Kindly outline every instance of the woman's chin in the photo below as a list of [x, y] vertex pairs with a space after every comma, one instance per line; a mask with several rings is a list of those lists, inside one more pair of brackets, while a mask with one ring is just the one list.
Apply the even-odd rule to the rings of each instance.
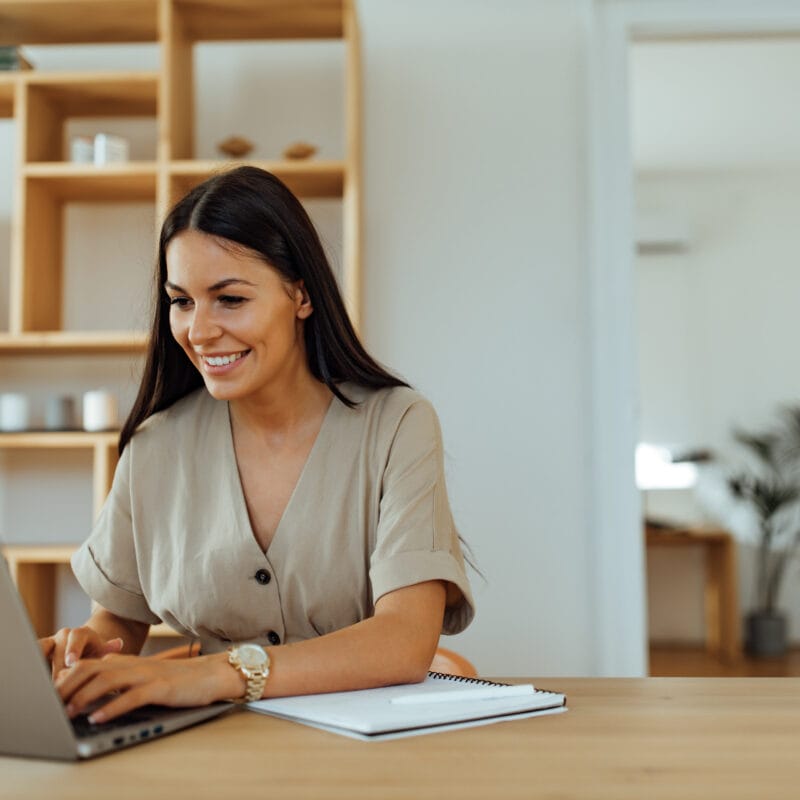
[[203, 374], [204, 383], [208, 392], [215, 400], [228, 401], [239, 399], [245, 394], [241, 387]]

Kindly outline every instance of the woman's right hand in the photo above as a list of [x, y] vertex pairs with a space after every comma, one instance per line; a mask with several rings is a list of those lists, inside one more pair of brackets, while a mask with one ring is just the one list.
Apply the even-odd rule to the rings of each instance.
[[53, 635], [39, 640], [44, 655], [51, 665], [53, 679], [66, 667], [70, 667], [80, 659], [91, 658], [100, 658], [110, 653], [118, 653], [122, 651], [124, 641], [120, 638], [115, 638], [108, 640], [103, 639], [93, 628], [86, 626], [75, 628], [63, 628]]

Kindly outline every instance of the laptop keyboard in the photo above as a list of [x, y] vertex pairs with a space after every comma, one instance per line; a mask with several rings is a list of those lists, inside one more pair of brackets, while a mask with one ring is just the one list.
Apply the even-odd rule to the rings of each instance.
[[95, 724], [88, 721], [88, 714], [80, 714], [71, 720], [76, 735], [81, 738], [89, 737], [115, 730], [131, 725], [149, 722], [154, 718], [156, 709], [144, 707], [127, 713], [107, 722]]

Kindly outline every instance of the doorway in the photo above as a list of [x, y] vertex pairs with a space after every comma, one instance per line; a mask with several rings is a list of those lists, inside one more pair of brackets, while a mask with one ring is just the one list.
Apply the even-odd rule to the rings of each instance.
[[[651, 302], [654, 292], [637, 284], [637, 258], [632, 244], [636, 239], [634, 216], [636, 203], [649, 189], [653, 207], [660, 188], [653, 185], [634, 191], [634, 153], [629, 116], [632, 96], [631, 49], [639, 45], [665, 43], [767, 39], [778, 45], [800, 31], [800, 9], [796, 4], [771, 0], [719, 4], [705, 0], [636, 2], [632, 0], [594, 0], [590, 84], [592, 128], [590, 143], [592, 206], [590, 224], [594, 357], [594, 438], [599, 580], [597, 618], [603, 668], [606, 674], [621, 674], [637, 662], [637, 631], [645, 633], [653, 622], [646, 613], [642, 522], [642, 498], [632, 479], [635, 446], [640, 439], [640, 419], [645, 422], [647, 399], [639, 385], [639, 294], [646, 293]], [[687, 428], [679, 437], [669, 431], [652, 433], [651, 438], [685, 439], [708, 446], [730, 434], [730, 420], [718, 414], [714, 436], [703, 435]], [[668, 362], [677, 360], [689, 345], [686, 325], [666, 344], [658, 379], [666, 380]], [[660, 291], [675, 304], [688, 291], [685, 280], [681, 288], [679, 272], [653, 271], [665, 284]], [[765, 418], [749, 411], [771, 411], [772, 402], [765, 391], [752, 396], [747, 418], [736, 422], [756, 426]], [[673, 380], [671, 411], [694, 402], [691, 395], [680, 395], [681, 383]], [[757, 367], [747, 367], [755, 385], [765, 386]], [[771, 316], [760, 326], [763, 332], [776, 322]], [[672, 220], [671, 238], [680, 227], [681, 220]], [[696, 255], [685, 248], [683, 258], [690, 262]], [[685, 625], [689, 610], [675, 614]], [[630, 607], [635, 597], [641, 596], [641, 608]], [[742, 562], [742, 587], [746, 582], [746, 563]], [[692, 567], [679, 567], [689, 580]], [[708, 383], [709, 374], [703, 371], [698, 380]], [[648, 512], [656, 501], [647, 496]], [[691, 638], [699, 633], [697, 626], [687, 634]], [[668, 253], [655, 254], [662, 264]], [[669, 304], [665, 302], [656, 310], [666, 312]], [[676, 236], [686, 248], [686, 235]], [[689, 90], [685, 88], [676, 95], [684, 98]], [[761, 271], [762, 259], [753, 257]], [[646, 672], [646, 653], [641, 660]], [[733, 193], [724, 198], [732, 204]]]

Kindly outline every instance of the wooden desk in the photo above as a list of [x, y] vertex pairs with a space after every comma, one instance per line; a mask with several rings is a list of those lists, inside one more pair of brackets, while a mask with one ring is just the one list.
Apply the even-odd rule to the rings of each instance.
[[741, 655], [741, 622], [738, 603], [736, 555], [735, 541], [728, 531], [713, 529], [669, 529], [646, 526], [646, 547], [703, 548], [705, 557], [705, 606], [706, 648], [709, 653], [729, 663], [738, 660]]
[[717, 800], [797, 799], [800, 789], [800, 760], [796, 755], [800, 732], [800, 678], [649, 678], [645, 679], [546, 679], [534, 683], [567, 692], [570, 710], [563, 714], [388, 742], [362, 742], [248, 712], [239, 712], [154, 742], [77, 765], [0, 757], [0, 797], [18, 800], [108, 800], [184, 798], [217, 800], [230, 797], [262, 797], [313, 800], [470, 800], [559, 798], [563, 800]]

